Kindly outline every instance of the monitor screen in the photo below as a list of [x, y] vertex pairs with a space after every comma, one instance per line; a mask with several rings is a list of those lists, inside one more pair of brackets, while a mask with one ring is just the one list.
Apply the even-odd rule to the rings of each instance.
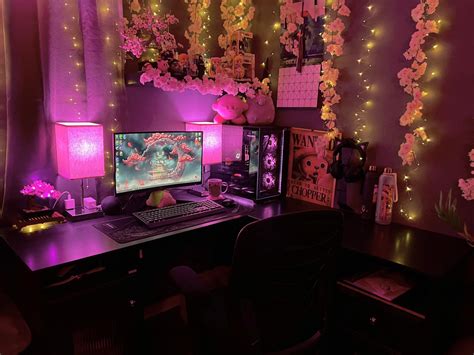
[[146, 133], [114, 133], [115, 177], [115, 190], [116, 194], [152, 189], [198, 184], [202, 182], [202, 132], [150, 132]]

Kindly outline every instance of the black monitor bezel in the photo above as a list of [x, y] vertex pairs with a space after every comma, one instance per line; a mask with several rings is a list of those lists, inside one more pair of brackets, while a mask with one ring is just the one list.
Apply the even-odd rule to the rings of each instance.
[[[121, 196], [129, 194], [138, 193], [143, 193], [161, 190], [183, 187], [190, 186], [198, 185], [202, 185], [203, 177], [203, 172], [201, 168], [200, 179], [201, 180], [191, 183], [173, 184], [165, 186], [148, 188], [128, 191], [122, 192], [117, 192], [117, 187], [116, 160], [115, 156], [116, 152], [115, 143], [115, 139], [116, 135], [123, 134], [142, 134], [165, 133], [201, 133], [202, 143], [203, 143], [204, 131], [181, 131], [144, 131], [132, 132], [128, 131], [114, 132], [112, 137], [113, 151], [113, 166], [114, 192], [115, 196]], [[204, 156], [204, 150], [202, 145], [201, 160], [201, 167], [203, 166]]]

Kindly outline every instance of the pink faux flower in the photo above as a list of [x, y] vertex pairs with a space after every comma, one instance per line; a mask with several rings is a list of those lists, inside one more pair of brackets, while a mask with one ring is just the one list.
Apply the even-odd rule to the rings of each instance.
[[345, 28], [345, 26], [343, 22], [340, 18], [336, 18], [335, 20], [328, 23], [326, 27], [330, 32], [342, 32]]
[[43, 181], [39, 180], [35, 180], [30, 184], [24, 186], [20, 193], [26, 196], [34, 196], [45, 199], [48, 198], [58, 199], [61, 195], [61, 192], [55, 189], [53, 185]]
[[464, 198], [469, 201], [474, 200], [474, 178], [470, 178], [465, 180], [463, 179], [459, 179], [458, 184], [459, 188], [461, 189], [463, 198]]
[[345, 5], [343, 5], [339, 8], [338, 13], [339, 15], [344, 16], [350, 16], [351, 12], [349, 8]]
[[469, 158], [471, 162], [474, 162], [474, 149], [472, 149], [468, 154]]
[[426, 3], [428, 7], [427, 12], [427, 14], [431, 15], [432, 14], [435, 12], [439, 4], [439, 0], [425, 0]]
[[405, 134], [405, 141], [406, 142], [401, 144], [400, 149], [398, 153], [399, 157], [403, 159], [402, 160], [403, 165], [409, 165], [409, 166], [414, 162], [415, 158], [415, 154], [413, 149], [415, 141], [415, 137], [412, 133], [409, 133]]
[[420, 3], [411, 11], [411, 16], [414, 22], [417, 22], [421, 20], [424, 14], [424, 4]]
[[439, 33], [439, 27], [436, 21], [432, 20], [429, 20], [425, 22], [425, 28], [428, 33]]

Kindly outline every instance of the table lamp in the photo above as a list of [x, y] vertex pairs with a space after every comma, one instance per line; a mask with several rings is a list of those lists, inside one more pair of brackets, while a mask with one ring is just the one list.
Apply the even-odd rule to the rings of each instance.
[[[222, 163], [222, 125], [211, 122], [188, 122], [186, 125], [186, 131], [203, 131], [203, 158], [202, 162], [203, 168], [203, 186], [207, 179], [204, 178], [209, 171], [209, 165], [214, 164]], [[201, 188], [188, 190], [190, 193], [201, 196], [206, 196], [205, 189]]]
[[95, 208], [85, 208], [84, 203], [84, 179], [105, 176], [104, 159], [103, 126], [97, 123], [85, 122], [57, 122], [55, 126], [56, 149], [57, 155], [57, 170], [59, 175], [67, 179], [81, 179], [81, 199], [80, 208], [72, 211], [67, 211], [71, 220], [79, 220], [97, 217], [102, 214]]

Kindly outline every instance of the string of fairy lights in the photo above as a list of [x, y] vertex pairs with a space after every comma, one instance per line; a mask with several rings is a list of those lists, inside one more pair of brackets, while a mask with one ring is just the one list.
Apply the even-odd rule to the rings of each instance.
[[[202, 21], [202, 31], [199, 37], [199, 39], [201, 42], [204, 49], [203, 56], [206, 60], [208, 57], [208, 51], [209, 47], [208, 43], [212, 38], [212, 36], [210, 32], [210, 26], [211, 18], [208, 11], [208, 7], [207, 7], [203, 5], [200, 14]], [[202, 1], [203, 3], [206, 1]], [[209, 4], [210, 6], [210, 1]]]
[[[279, 47], [279, 40], [281, 28], [281, 24], [279, 14], [276, 10], [272, 10], [272, 16], [273, 18], [271, 27], [271, 31], [266, 32], [267, 34], [266, 38], [263, 41], [264, 48], [263, 49], [263, 59], [260, 65], [263, 69], [265, 74], [267, 71], [267, 77], [271, 79], [272, 75], [269, 66], [272, 60], [275, 55], [275, 48], [273, 45], [276, 43]], [[279, 6], [283, 4], [285, 0], [279, 0], [278, 3]]]
[[191, 24], [188, 28], [185, 35], [189, 41], [190, 47], [188, 51], [188, 55], [202, 55], [206, 60], [208, 57], [209, 41], [212, 37], [210, 30], [211, 17], [208, 10], [211, 4], [211, 0], [184, 0], [184, 3], [187, 4], [187, 10], [189, 14]]
[[[119, 13], [118, 5], [112, 0], [100, 0], [96, 3], [100, 30], [103, 35], [102, 44], [102, 51], [107, 64], [104, 68], [104, 81], [105, 86], [104, 111], [100, 113], [105, 117], [102, 123], [109, 132], [113, 133], [119, 131], [119, 111], [118, 98], [124, 86], [123, 75], [123, 60], [120, 48], [120, 41], [117, 32]], [[75, 115], [78, 120], [86, 119], [87, 102], [78, 101], [86, 96], [83, 39], [80, 24], [79, 6], [77, 0], [66, 0], [64, 4], [64, 17], [63, 30], [71, 37], [67, 40], [72, 44], [68, 56], [71, 64], [67, 74], [72, 84], [72, 90], [75, 94], [68, 97], [68, 103], [75, 108]], [[113, 185], [113, 156], [109, 148], [105, 152], [107, 171], [105, 184]]]
[[70, 63], [70, 67], [67, 72], [67, 78], [71, 85], [71, 94], [67, 99], [68, 104], [72, 105], [74, 113], [77, 119], [81, 120], [85, 113], [83, 107], [82, 96], [85, 87], [84, 82], [83, 53], [83, 49], [81, 45], [82, 41], [82, 34], [80, 29], [80, 25], [78, 13], [78, 3], [74, 0], [68, 0], [63, 3], [64, 18], [65, 20], [62, 26], [64, 33], [70, 36], [69, 40], [71, 44], [67, 56]]
[[[120, 49], [120, 41], [116, 29], [120, 16], [117, 4], [112, 0], [99, 0], [97, 6], [102, 26], [104, 54], [109, 63], [105, 70], [109, 82], [107, 104], [109, 110], [103, 114], [110, 118], [107, 128], [111, 133], [116, 132], [120, 129], [118, 113], [119, 107], [117, 99], [120, 92], [123, 88], [123, 58]], [[357, 73], [360, 89], [356, 96], [360, 103], [354, 112], [355, 119], [354, 136], [359, 143], [365, 140], [367, 122], [371, 114], [370, 111], [373, 106], [373, 94], [375, 86], [371, 79], [372, 60], [371, 56], [380, 34], [379, 28], [373, 26], [373, 19], [377, 11], [376, 5], [370, 4], [365, 8], [367, 13], [362, 25], [365, 31], [361, 39], [363, 45], [362, 50], [357, 59]], [[71, 47], [68, 53], [70, 68], [67, 73], [73, 94], [67, 98], [68, 102], [72, 107], [77, 120], [85, 119], [86, 114], [82, 100], [85, 94], [84, 67], [84, 53], [77, 0], [65, 0], [64, 4], [64, 18], [63, 31], [70, 36]], [[402, 175], [403, 189], [406, 194], [405, 202], [400, 204], [400, 214], [409, 220], [415, 219], [416, 215], [409, 206], [414, 197], [414, 189], [412, 181], [412, 177], [420, 166], [420, 162], [415, 157], [415, 161]], [[271, 28], [262, 39], [263, 45], [263, 51], [269, 53], [260, 64], [262, 68], [266, 68], [269, 58], [273, 57], [276, 51], [273, 45], [280, 34], [281, 26], [278, 10], [273, 10]], [[209, 48], [208, 41], [212, 39], [210, 28], [211, 17], [207, 7], [203, 7], [199, 13], [202, 20], [202, 31], [199, 36], [199, 41], [204, 48]], [[161, 10], [161, 0], [150, 0], [150, 7], [155, 15], [159, 14]], [[110, 170], [109, 176], [113, 176], [113, 157], [111, 151], [106, 151], [107, 166]], [[438, 70], [430, 70], [423, 80], [423, 84], [439, 76]], [[426, 118], [413, 130], [422, 136], [426, 134], [425, 127]], [[427, 54], [439, 51], [439, 44], [434, 42]], [[432, 140], [428, 137], [419, 140], [423, 146]], [[423, 99], [432, 95], [424, 89], [422, 93]], [[203, 55], [206, 59], [209, 55], [205, 50]], [[285, 0], [279, 0], [277, 4], [282, 4]], [[112, 177], [110, 184], [114, 185]]]
[[[417, 215], [412, 205], [414, 198], [414, 190], [413, 177], [420, 168], [421, 164], [415, 153], [413, 163], [405, 168], [402, 179], [403, 183], [403, 190], [406, 196], [405, 203], [400, 202], [400, 207], [399, 209], [400, 215], [410, 221], [416, 220]], [[432, 140], [426, 132], [427, 117], [424, 113], [420, 122], [416, 122], [413, 132], [418, 138], [418, 142], [423, 146], [431, 142]], [[426, 85], [439, 76], [439, 72], [435, 69], [431, 69], [430, 71], [427, 70], [425, 75], [421, 78], [424, 79], [420, 85], [422, 100], [425, 101], [433, 95], [434, 90], [431, 86], [431, 90], [423, 89], [421, 84], [425, 87]], [[427, 57], [425, 62], [432, 64], [431, 58], [436, 54], [439, 53], [440, 47], [436, 37], [435, 42], [430, 42], [432, 47], [427, 50], [429, 51], [424, 51]], [[436, 22], [439, 29], [442, 23], [442, 19], [437, 19]]]
[[[110, 119], [107, 121], [109, 131], [114, 133], [120, 130], [119, 117], [119, 108], [118, 99], [122, 90], [124, 85], [123, 78], [122, 66], [123, 61], [122, 54], [120, 50], [120, 40], [117, 34], [117, 19], [119, 18], [118, 9], [113, 0], [102, 0], [97, 3], [98, 9], [100, 29], [103, 35], [102, 46], [104, 56], [107, 60], [108, 64], [107, 69], [106, 76], [108, 80], [105, 80], [107, 86], [105, 89], [108, 95], [107, 102], [108, 112], [102, 113]], [[114, 185], [113, 171], [115, 158], [108, 149], [105, 152], [107, 171], [105, 184]]]
[[373, 19], [377, 10], [374, 5], [370, 4], [365, 8], [367, 13], [365, 19], [362, 21], [363, 33], [361, 37], [361, 51], [356, 61], [357, 73], [357, 77], [359, 81], [360, 90], [356, 93], [356, 97], [359, 104], [355, 111], [354, 116], [355, 121], [354, 132], [355, 140], [360, 143], [368, 138], [363, 135], [367, 128], [367, 124], [371, 113], [370, 112], [374, 104], [372, 98], [373, 90], [375, 89], [375, 85], [371, 80], [372, 60], [371, 56], [373, 48], [375, 47], [377, 38], [380, 30], [373, 26]]

